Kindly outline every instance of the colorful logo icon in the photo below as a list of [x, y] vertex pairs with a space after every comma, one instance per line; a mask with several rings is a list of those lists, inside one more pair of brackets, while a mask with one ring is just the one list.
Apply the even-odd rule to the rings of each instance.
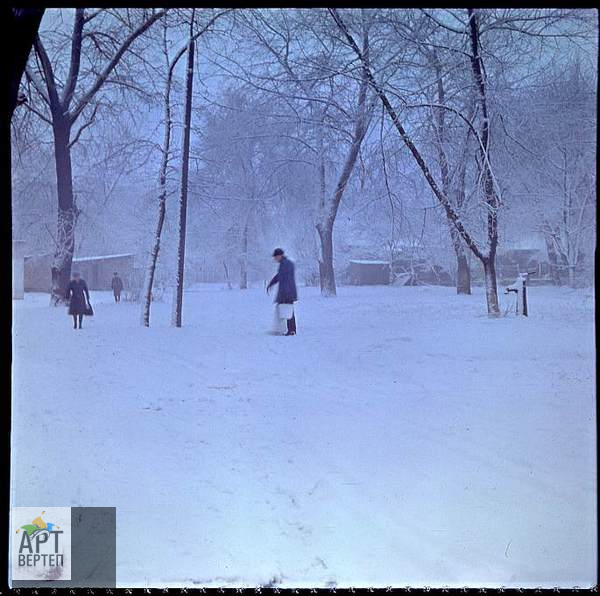
[[11, 581], [30, 580], [42, 581], [71, 580], [71, 507], [39, 507], [11, 507], [12, 526], [11, 555]]
[[45, 511], [42, 511], [42, 514], [33, 520], [31, 524], [27, 524], [16, 530], [17, 535], [21, 529], [25, 530], [28, 535], [30, 539], [45, 531], [51, 533], [54, 527], [59, 528], [56, 524], [51, 523], [47, 523], [42, 520], [41, 515], [44, 515]]

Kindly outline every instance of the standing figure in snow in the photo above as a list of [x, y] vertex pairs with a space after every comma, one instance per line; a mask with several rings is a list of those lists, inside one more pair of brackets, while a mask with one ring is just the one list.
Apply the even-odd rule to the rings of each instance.
[[275, 302], [277, 303], [278, 315], [280, 319], [287, 318], [287, 331], [286, 336], [296, 335], [296, 324], [293, 306], [294, 302], [297, 301], [297, 290], [295, 280], [295, 268], [293, 262], [284, 255], [284, 251], [280, 248], [276, 248], [273, 253], [273, 259], [279, 263], [279, 268], [278, 272], [269, 283], [267, 287], [267, 293], [274, 284], [278, 283], [278, 290]]
[[123, 283], [117, 272], [114, 272], [113, 277], [111, 283], [111, 287], [113, 291], [115, 302], [120, 302], [120, 298], [123, 287]]
[[80, 274], [76, 272], [67, 287], [65, 299], [69, 301], [69, 314], [73, 316], [73, 321], [74, 329], [77, 329], [77, 322], [80, 330], [82, 326], [83, 315], [91, 311], [89, 291], [86, 282], [81, 278]]

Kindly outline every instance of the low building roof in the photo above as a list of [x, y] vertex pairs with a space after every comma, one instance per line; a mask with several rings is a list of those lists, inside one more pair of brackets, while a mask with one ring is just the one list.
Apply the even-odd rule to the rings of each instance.
[[106, 260], [127, 257], [134, 257], [136, 253], [124, 253], [120, 254], [115, 254], [99, 256], [81, 257], [73, 258], [73, 262], [78, 262], [98, 260]]
[[373, 260], [350, 259], [349, 262], [351, 263], [365, 265], [390, 265], [389, 261]]

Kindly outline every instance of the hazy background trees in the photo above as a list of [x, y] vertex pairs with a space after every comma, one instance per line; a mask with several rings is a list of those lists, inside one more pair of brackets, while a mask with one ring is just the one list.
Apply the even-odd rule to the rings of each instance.
[[[576, 271], [590, 265], [595, 241], [596, 14], [587, 10], [468, 9], [357, 9], [336, 11], [360, 49], [360, 59], [327, 9], [241, 9], [229, 11], [195, 10], [197, 37], [192, 119], [186, 281], [224, 281], [242, 289], [268, 278], [272, 270], [270, 251], [281, 244], [297, 262], [300, 281], [321, 285], [322, 294], [333, 295], [349, 258], [391, 259], [413, 252], [448, 269], [461, 294], [483, 280], [481, 263], [431, 188], [366, 74], [367, 65], [454, 213], [483, 256], [512, 247], [536, 246], [545, 249], [557, 283], [579, 284]], [[73, 255], [135, 252], [143, 269], [156, 246], [157, 208], [164, 207], [160, 249], [154, 260], [156, 277], [169, 286], [175, 282], [177, 207], [181, 150], [185, 59], [172, 61], [187, 43], [191, 10], [103, 9], [48, 9], [19, 90], [28, 101], [17, 108], [13, 122], [13, 235], [27, 241], [30, 253], [53, 252], [53, 294], [58, 301]], [[472, 22], [477, 22], [477, 41], [474, 47]], [[171, 136], [165, 150], [166, 120]], [[480, 91], [484, 83], [486, 117]]]

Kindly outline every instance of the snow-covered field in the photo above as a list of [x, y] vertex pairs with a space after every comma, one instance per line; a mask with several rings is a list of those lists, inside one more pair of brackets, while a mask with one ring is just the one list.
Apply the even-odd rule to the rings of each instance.
[[589, 586], [596, 583], [596, 467], [593, 290], [530, 288], [530, 317], [487, 318], [481, 289], [472, 297], [457, 297], [451, 287], [340, 287], [338, 299], [323, 299], [314, 289], [302, 288], [297, 310], [298, 337], [267, 336], [273, 308], [263, 289], [229, 291], [216, 285], [197, 287], [185, 294], [183, 329], [170, 328], [170, 299], [153, 307], [151, 329], [139, 327], [139, 305], [114, 304], [109, 293], [92, 292], [96, 316], [75, 332], [64, 309], [49, 309], [47, 295], [30, 295], [14, 303], [12, 497], [15, 506], [117, 506], [117, 580], [119, 586], [253, 586], [270, 583], [291, 586], [481, 585], [494, 586]]

